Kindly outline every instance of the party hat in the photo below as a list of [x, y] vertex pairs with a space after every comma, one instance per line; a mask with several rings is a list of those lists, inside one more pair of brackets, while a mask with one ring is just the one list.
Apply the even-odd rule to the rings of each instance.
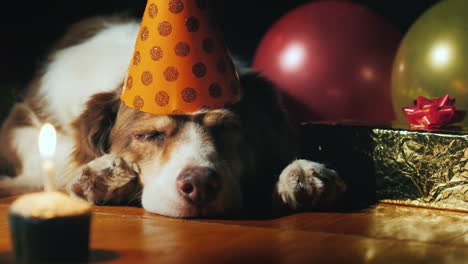
[[240, 82], [234, 65], [218, 28], [207, 0], [148, 0], [136, 44], [134, 53], [125, 82], [121, 98], [122, 102], [129, 107], [137, 110], [158, 115], [192, 113], [204, 108], [213, 109], [222, 108], [239, 101], [241, 97]]

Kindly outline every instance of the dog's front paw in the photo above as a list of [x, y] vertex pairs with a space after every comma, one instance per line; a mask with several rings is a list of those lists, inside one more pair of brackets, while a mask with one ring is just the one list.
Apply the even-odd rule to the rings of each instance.
[[308, 210], [323, 207], [330, 206], [339, 199], [346, 189], [346, 185], [337, 174], [335, 171], [327, 168], [322, 164], [306, 160], [296, 160], [285, 168], [281, 174], [277, 183], [274, 202], [281, 204], [274, 205], [296, 210]]
[[138, 165], [127, 162], [119, 156], [112, 154], [108, 154], [92, 161], [83, 167], [81, 175], [72, 187], [72, 192], [76, 195], [94, 204], [121, 204], [125, 202], [129, 203], [138, 196], [141, 188], [138, 177], [140, 170]]

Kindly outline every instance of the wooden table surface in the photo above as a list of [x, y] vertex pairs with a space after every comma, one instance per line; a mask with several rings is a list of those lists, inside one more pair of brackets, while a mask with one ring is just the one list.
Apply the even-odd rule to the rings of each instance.
[[[268, 220], [187, 220], [169, 218], [151, 214], [140, 208], [124, 207], [94, 207], [91, 241], [91, 258], [89, 263], [287, 263], [468, 263], [468, 214], [464, 213], [381, 204], [360, 212], [330, 213], [301, 213]], [[12, 199], [0, 199], [0, 263], [14, 263], [11, 251], [10, 236], [6, 219]]]

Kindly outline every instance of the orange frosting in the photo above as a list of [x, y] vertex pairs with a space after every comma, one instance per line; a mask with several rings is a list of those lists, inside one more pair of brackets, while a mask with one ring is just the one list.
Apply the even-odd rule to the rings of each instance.
[[207, 6], [207, 0], [148, 0], [146, 8], [137, 40], [134, 53], [125, 82], [121, 100], [127, 106], [137, 110], [159, 115], [192, 113], [204, 108], [213, 109], [222, 108], [239, 101], [241, 97], [239, 78], [228, 51], [210, 10]]

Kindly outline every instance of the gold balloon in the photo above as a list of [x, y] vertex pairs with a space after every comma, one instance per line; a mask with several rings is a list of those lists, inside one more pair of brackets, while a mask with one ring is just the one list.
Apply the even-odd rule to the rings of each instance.
[[[436, 5], [420, 17], [403, 39], [395, 61], [392, 76], [392, 83], [393, 103], [398, 121], [406, 120], [401, 108], [412, 105], [417, 96], [423, 96], [427, 98], [433, 98], [440, 97], [447, 93], [456, 100], [456, 108], [468, 110], [468, 2], [464, 0], [446, 0]], [[465, 118], [462, 125], [468, 125], [468, 118]]]

